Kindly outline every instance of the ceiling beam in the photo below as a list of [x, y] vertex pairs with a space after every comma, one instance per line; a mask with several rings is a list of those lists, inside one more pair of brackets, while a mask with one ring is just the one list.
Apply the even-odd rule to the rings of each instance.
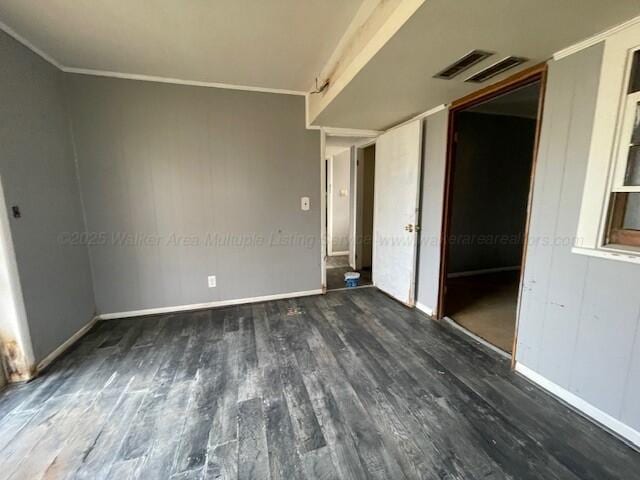
[[322, 111], [326, 108], [380, 49], [385, 45], [426, 0], [365, 0], [327, 63], [320, 73], [317, 82], [321, 85], [328, 81], [328, 86], [323, 92], [309, 95], [308, 101], [307, 124], [311, 125]]

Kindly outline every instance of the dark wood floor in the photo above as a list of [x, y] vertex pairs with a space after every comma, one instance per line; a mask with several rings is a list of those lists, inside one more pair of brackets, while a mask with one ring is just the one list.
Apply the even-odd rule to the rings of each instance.
[[231, 478], [314, 479], [350, 478], [399, 480], [405, 478], [444, 479], [634, 479], [640, 471], [640, 455], [508, 370], [508, 363], [412, 310], [408, 310], [372, 288], [334, 292], [323, 296], [164, 316], [101, 322], [43, 376], [28, 384], [11, 388], [0, 394], [0, 478], [132, 478], [155, 479]]

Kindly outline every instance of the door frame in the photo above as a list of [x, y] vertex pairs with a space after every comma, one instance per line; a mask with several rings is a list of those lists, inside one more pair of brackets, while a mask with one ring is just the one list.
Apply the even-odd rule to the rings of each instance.
[[320, 240], [320, 259], [321, 281], [321, 287], [323, 294], [327, 292], [326, 281], [326, 265], [328, 253], [328, 210], [327, 167], [326, 146], [328, 137], [360, 137], [369, 139], [361, 146], [366, 146], [375, 143], [377, 137], [383, 133], [382, 131], [324, 127], [318, 127], [320, 134]]
[[333, 200], [332, 196], [333, 192], [333, 184], [332, 180], [333, 176], [333, 156], [331, 156], [326, 159], [326, 187], [325, 191], [326, 197], [326, 225], [327, 223], [326, 231], [326, 256], [333, 256], [333, 244], [332, 246], [333, 238]]
[[494, 84], [454, 101], [449, 108], [446, 163], [444, 184], [443, 215], [441, 238], [438, 301], [436, 317], [440, 320], [444, 318], [449, 248], [448, 240], [451, 226], [453, 191], [453, 167], [455, 155], [455, 144], [456, 114], [475, 105], [485, 102], [491, 99], [535, 82], [540, 81], [540, 93], [532, 162], [524, 235], [524, 243], [521, 261], [521, 268], [518, 291], [516, 315], [516, 325], [512, 351], [512, 369], [515, 365], [517, 340], [522, 296], [522, 291], [528, 244], [528, 240], [537, 160], [539, 149], [540, 135], [544, 111], [544, 103], [546, 88], [548, 65], [544, 62], [524, 70]]
[[[352, 165], [355, 173], [354, 184], [352, 189], [351, 204], [353, 219], [353, 224], [350, 233], [349, 255], [350, 261], [353, 260], [352, 268], [360, 271], [362, 259], [357, 257], [358, 249], [362, 250], [363, 239], [361, 233], [361, 225], [362, 219], [360, 191], [362, 187], [362, 175], [364, 167], [364, 161], [363, 157], [365, 149], [376, 145], [376, 138], [355, 146], [355, 152], [354, 157], [355, 161]], [[360, 229], [358, 226], [360, 223]]]

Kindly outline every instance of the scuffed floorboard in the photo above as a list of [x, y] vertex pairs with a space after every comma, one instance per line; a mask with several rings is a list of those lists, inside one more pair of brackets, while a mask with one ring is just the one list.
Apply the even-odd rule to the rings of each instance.
[[509, 371], [508, 363], [437, 324], [395, 302], [374, 289], [357, 289], [320, 296], [162, 316], [100, 322], [76, 346], [32, 383], [11, 387], [0, 393], [0, 478], [165, 479], [438, 479], [632, 479], [640, 472], [639, 454]]

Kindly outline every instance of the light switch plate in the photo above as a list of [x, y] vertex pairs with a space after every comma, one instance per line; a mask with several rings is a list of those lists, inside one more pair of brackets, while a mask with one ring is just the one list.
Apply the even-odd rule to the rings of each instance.
[[301, 197], [301, 209], [304, 211], [308, 211], [310, 208], [310, 201], [309, 197]]

